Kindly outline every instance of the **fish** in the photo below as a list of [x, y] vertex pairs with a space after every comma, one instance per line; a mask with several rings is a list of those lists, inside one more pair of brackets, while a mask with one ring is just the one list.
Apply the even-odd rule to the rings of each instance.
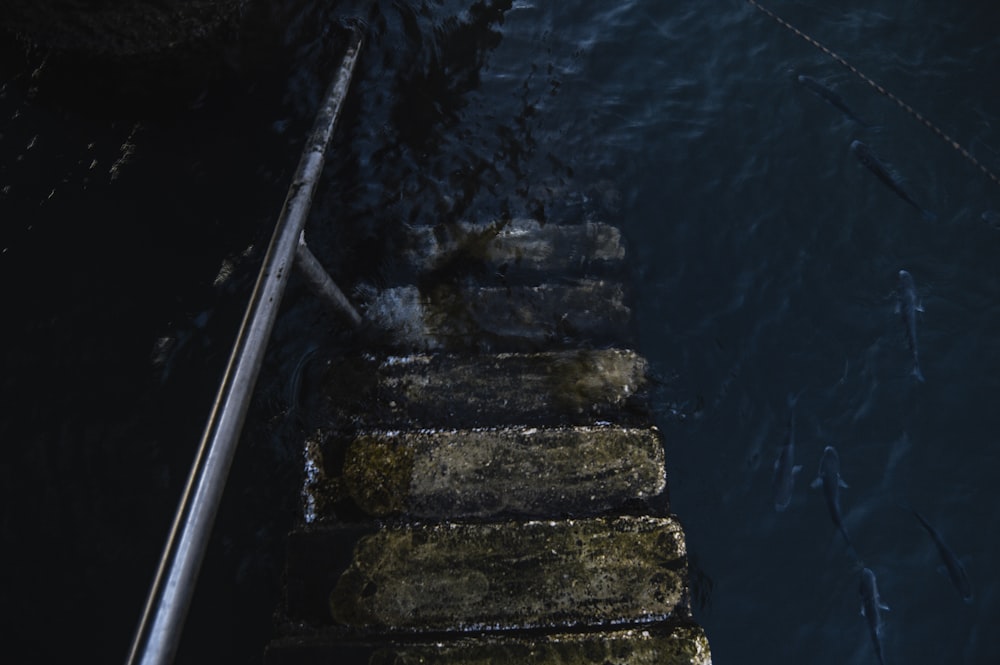
[[840, 504], [840, 489], [849, 487], [840, 475], [839, 455], [833, 446], [826, 446], [823, 452], [817, 477], [810, 485], [814, 488], [822, 487], [830, 515], [833, 522], [843, 535], [848, 546], [853, 552], [853, 545], [843, 522]]
[[795, 475], [801, 471], [802, 466], [794, 464], [795, 417], [794, 410], [798, 397], [790, 395], [788, 399], [789, 413], [788, 423], [785, 441], [777, 458], [774, 465], [774, 478], [772, 488], [772, 494], [775, 510], [782, 513], [790, 503], [794, 483]]
[[883, 646], [883, 635], [884, 629], [881, 611], [889, 611], [889, 607], [882, 602], [878, 592], [875, 575], [869, 568], [864, 567], [861, 574], [860, 593], [862, 601], [861, 614], [866, 618], [873, 645], [880, 664], [885, 665]]
[[965, 568], [943, 539], [939, 532], [915, 509], [910, 510], [930, 536], [935, 545], [953, 584], [964, 602], [968, 604], [973, 601], [973, 590], [967, 574]]
[[1000, 229], [1000, 212], [993, 210], [986, 210], [981, 215], [981, 219], [995, 229]]
[[806, 89], [842, 112], [846, 117], [862, 127], [868, 129], [874, 129], [874, 126], [864, 121], [853, 112], [840, 95], [830, 88], [814, 78], [807, 75], [799, 74], [796, 80]]
[[874, 173], [881, 181], [901, 198], [919, 211], [927, 221], [933, 221], [937, 218], [935, 214], [921, 206], [903, 187], [901, 180], [888, 165], [881, 161], [871, 148], [866, 144], [855, 139], [851, 144], [851, 149], [861, 163]]
[[920, 367], [916, 331], [916, 313], [925, 311], [918, 299], [913, 279], [910, 273], [905, 270], [900, 270], [898, 274], [898, 297], [896, 309], [901, 316], [905, 325], [908, 343], [913, 361], [912, 375], [919, 381], [924, 382], [925, 378]]

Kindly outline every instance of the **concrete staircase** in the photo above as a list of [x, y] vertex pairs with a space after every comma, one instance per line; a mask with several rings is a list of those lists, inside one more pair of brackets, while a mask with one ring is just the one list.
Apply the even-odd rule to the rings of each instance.
[[321, 380], [320, 398], [310, 412], [315, 429], [305, 442], [306, 469], [302, 524], [289, 537], [285, 599], [277, 614], [281, 634], [266, 651], [268, 665], [312, 663], [533, 663], [703, 665], [711, 662], [707, 638], [690, 617], [684, 533], [669, 511], [662, 440], [649, 411], [646, 361], [629, 348], [632, 319], [621, 277], [625, 251], [619, 230], [605, 224], [543, 225], [527, 219], [411, 230], [399, 258], [408, 266], [414, 283], [365, 294], [363, 306], [372, 354], [331, 360]]

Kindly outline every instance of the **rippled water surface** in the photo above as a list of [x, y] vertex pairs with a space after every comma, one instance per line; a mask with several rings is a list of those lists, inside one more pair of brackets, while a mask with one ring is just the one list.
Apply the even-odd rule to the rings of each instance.
[[[672, 506], [685, 528], [696, 574], [696, 617], [708, 633], [715, 662], [877, 663], [858, 594], [862, 565], [874, 571], [884, 603], [886, 663], [998, 663], [1000, 527], [998, 428], [1000, 421], [1000, 232], [982, 214], [1000, 209], [1000, 186], [939, 136], [822, 51], [746, 2], [383, 2], [368, 25], [369, 40], [310, 229], [317, 254], [350, 286], [386, 284], [396, 278], [390, 238], [402, 225], [529, 214], [554, 223], [597, 218], [621, 226], [630, 242], [640, 349], [667, 383], [656, 404], [666, 443]], [[201, 425], [266, 233], [281, 203], [327, 65], [323, 39], [301, 25], [337, 21], [346, 13], [304, 3], [290, 7], [283, 62], [263, 69], [262, 81], [212, 93], [170, 122], [144, 120], [131, 175], [85, 187], [87, 143], [104, 169], [113, 164], [134, 125], [50, 117], [11, 82], [2, 109], [30, 109], [40, 137], [70, 143], [69, 157], [36, 166], [41, 175], [69, 186], [30, 188], [21, 161], [4, 161], [19, 222], [4, 229], [5, 284], [55, 275], [65, 286], [18, 296], [3, 395], [11, 409], [2, 431], [12, 453], [0, 468], [5, 492], [3, 543], [28, 578], [5, 570], [32, 626], [75, 620], [77, 640], [112, 659], [124, 652], [172, 504]], [[770, 7], [928, 118], [993, 172], [1000, 172], [1000, 12], [992, 2], [774, 2]], [[266, 487], [276, 467], [293, 478], [293, 451], [283, 449], [294, 367], [335, 327], [294, 290], [276, 334], [283, 345], [266, 366], [257, 433], [242, 449], [194, 616], [209, 653], [254, 652], [264, 643], [281, 562], [280, 538], [296, 499]], [[813, 481], [825, 445], [841, 455], [843, 521], [861, 561], [851, 558]], [[787, 435], [789, 395], [797, 395], [795, 431], [797, 474], [789, 508], [776, 512], [771, 493], [774, 462]], [[914, 380], [904, 324], [895, 310], [897, 272], [910, 271], [924, 310], [917, 318], [917, 341], [925, 383]], [[951, 585], [932, 542], [905, 505], [919, 509], [963, 561], [975, 591], [968, 604]], [[849, 147], [855, 139], [867, 144], [896, 171], [906, 192], [936, 219], [926, 219], [859, 162]], [[799, 73], [823, 82], [872, 128], [865, 128], [797, 82]], [[82, 256], [111, 236], [136, 241], [142, 254], [98, 252], [96, 264]], [[89, 608], [105, 592], [121, 607], [101, 620]], [[43, 224], [59, 251], [34, 239], [29, 223]], [[61, 552], [40, 573], [32, 549]], [[226, 260], [234, 276], [211, 285]], [[28, 381], [33, 366], [47, 377]], [[192, 255], [190, 238], [205, 240]]]

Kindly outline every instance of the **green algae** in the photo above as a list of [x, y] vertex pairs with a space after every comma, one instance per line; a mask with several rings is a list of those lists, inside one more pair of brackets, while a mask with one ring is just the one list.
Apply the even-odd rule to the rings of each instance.
[[361, 436], [354, 441], [347, 451], [344, 467], [344, 484], [349, 495], [372, 515], [388, 515], [401, 511], [405, 508], [413, 475], [414, 455], [413, 449], [394, 437]]

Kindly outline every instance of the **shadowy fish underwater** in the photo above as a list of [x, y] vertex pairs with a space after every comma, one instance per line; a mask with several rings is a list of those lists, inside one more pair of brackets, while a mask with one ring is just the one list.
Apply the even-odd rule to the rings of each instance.
[[786, 438], [774, 466], [774, 477], [772, 489], [772, 494], [775, 510], [780, 512], [785, 510], [790, 503], [793, 490], [795, 476], [803, 468], [799, 465], [795, 465], [794, 460], [795, 416], [794, 412], [797, 396], [789, 396], [788, 400], [789, 414]]
[[862, 601], [861, 615], [866, 618], [873, 645], [880, 665], [885, 665], [883, 646], [883, 636], [884, 628], [881, 614], [883, 610], [888, 611], [889, 607], [882, 602], [878, 592], [875, 575], [867, 566], [862, 570], [860, 586], [860, 593]]
[[927, 221], [933, 221], [937, 218], [935, 214], [921, 206], [904, 188], [900, 177], [896, 175], [893, 169], [882, 161], [868, 145], [855, 139], [851, 144], [851, 149], [859, 161], [876, 175], [881, 181], [901, 198], [919, 211]]
[[832, 89], [810, 76], [801, 74], [797, 76], [797, 81], [807, 90], [840, 111], [846, 117], [865, 129], [877, 129], [876, 127], [866, 122], [859, 117], [854, 112], [846, 103], [841, 96]]
[[936, 547], [951, 581], [965, 603], [971, 603], [973, 598], [972, 587], [965, 569], [962, 564], [945, 542], [940, 534], [918, 511], [910, 510], [930, 536]]
[[921, 382], [925, 381], [919, 362], [919, 358], [916, 335], [916, 313], [925, 311], [919, 302], [913, 279], [909, 272], [901, 269], [898, 274], [898, 292], [897, 311], [902, 317], [906, 330], [907, 338], [913, 362], [912, 375]]
[[840, 475], [840, 467], [839, 456], [835, 448], [831, 446], [826, 446], [823, 452], [817, 477], [810, 485], [814, 488], [822, 487], [830, 516], [834, 524], [842, 534], [850, 551], [854, 553], [854, 548], [843, 522], [840, 504], [840, 489], [849, 487]]

